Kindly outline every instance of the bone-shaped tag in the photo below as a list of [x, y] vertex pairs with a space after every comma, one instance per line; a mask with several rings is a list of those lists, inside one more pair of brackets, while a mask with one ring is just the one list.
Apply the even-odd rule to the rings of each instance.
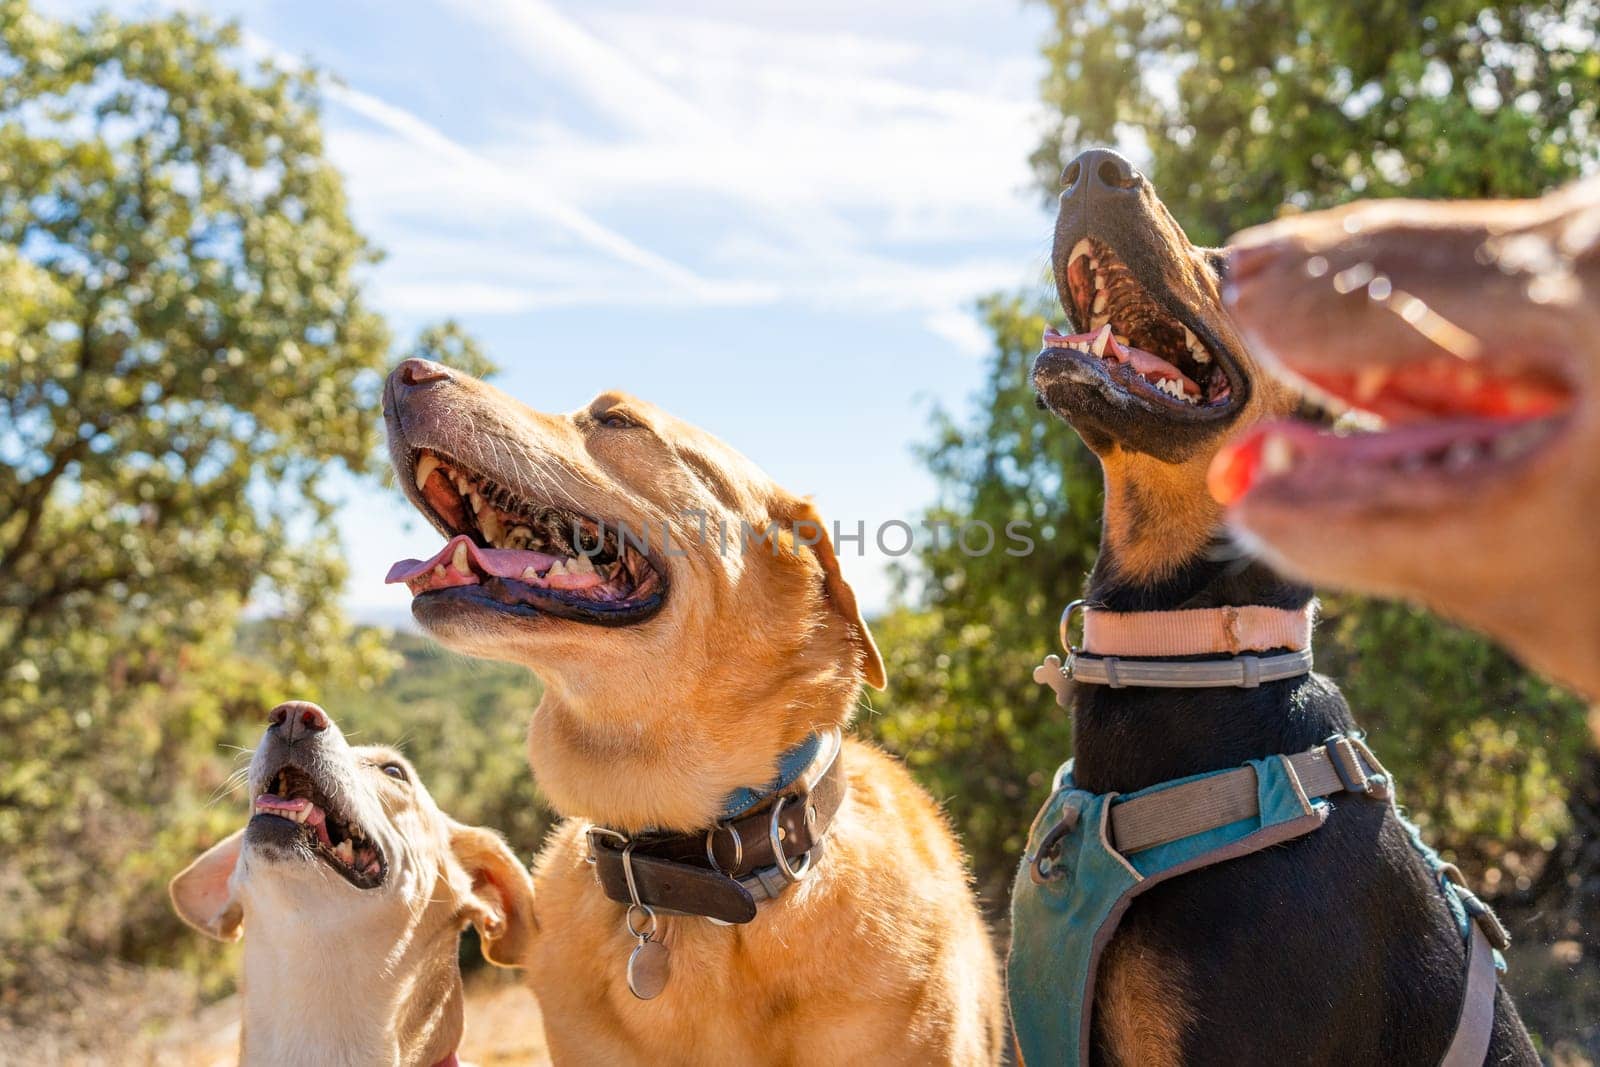
[[1061, 658], [1053, 654], [1047, 656], [1042, 664], [1034, 669], [1033, 678], [1036, 683], [1048, 686], [1054, 690], [1058, 705], [1064, 708], [1068, 707], [1068, 696], [1071, 685], [1069, 677], [1063, 669]]

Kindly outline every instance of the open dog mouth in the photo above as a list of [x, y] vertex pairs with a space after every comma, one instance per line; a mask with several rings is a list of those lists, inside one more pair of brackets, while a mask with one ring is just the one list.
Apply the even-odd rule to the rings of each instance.
[[450, 541], [430, 560], [402, 560], [391, 567], [386, 583], [405, 583], [417, 599], [466, 599], [505, 611], [542, 614], [604, 625], [623, 625], [642, 621], [662, 606], [666, 588], [664, 575], [620, 524], [606, 523], [564, 509], [527, 500], [442, 453], [424, 449], [415, 456], [412, 479], [424, 510]]
[[1086, 364], [1102, 370], [1115, 387], [1178, 411], [1224, 410], [1231, 405], [1233, 387], [1223, 359], [1217, 358], [1205, 343], [1147, 290], [1110, 246], [1095, 238], [1085, 237], [1076, 242], [1070, 253], [1060, 294], [1074, 323], [1089, 325], [1086, 332], [1065, 335], [1052, 326], [1046, 329], [1042, 345], [1047, 352], [1075, 353]]
[[1291, 364], [1291, 370], [1340, 403], [1373, 416], [1365, 430], [1338, 430], [1292, 420], [1259, 426], [1223, 449], [1209, 468], [1211, 494], [1227, 506], [1253, 494], [1287, 501], [1323, 503], [1345, 499], [1405, 507], [1425, 505], [1435, 497], [1520, 470], [1561, 433], [1576, 399], [1572, 389], [1536, 366], [1520, 368], [1503, 359], [1490, 366], [1482, 360], [1447, 355], [1392, 365], [1372, 365], [1354, 370], [1312, 369]]
[[387, 862], [379, 846], [369, 839], [358, 823], [343, 817], [311, 777], [298, 767], [286, 766], [271, 777], [255, 800], [253, 822], [262, 819], [286, 821], [300, 826], [300, 840], [310, 852], [358, 889], [373, 889], [383, 884], [387, 874]]

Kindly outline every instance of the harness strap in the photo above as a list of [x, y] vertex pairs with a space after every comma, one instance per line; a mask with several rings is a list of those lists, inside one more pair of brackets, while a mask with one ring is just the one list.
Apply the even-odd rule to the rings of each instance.
[[[1248, 765], [1217, 773], [1142, 796], [1116, 801], [1109, 812], [1112, 845], [1125, 856], [1260, 815], [1257, 771]], [[1361, 739], [1339, 734], [1321, 746], [1287, 757], [1307, 801], [1349, 791], [1387, 799], [1390, 779], [1388, 773]]]
[[1452, 1040], [1441, 1063], [1441, 1067], [1482, 1067], [1486, 1059], [1492, 1036], [1498, 980], [1493, 948], [1478, 920], [1471, 923], [1466, 986], [1460, 1013]]
[[1169, 657], [1220, 653], [1236, 654], [1282, 648], [1302, 651], [1310, 647], [1315, 604], [1313, 600], [1300, 609], [1282, 609], [1256, 605], [1164, 611], [1118, 612], [1084, 607], [1083, 652], [1097, 656]]

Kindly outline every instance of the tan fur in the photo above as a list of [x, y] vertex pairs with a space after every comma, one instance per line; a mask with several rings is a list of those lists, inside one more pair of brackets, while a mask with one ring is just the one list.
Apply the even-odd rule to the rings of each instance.
[[1120, 931], [1106, 949], [1095, 991], [1095, 1019], [1112, 1062], [1123, 1067], [1179, 1067], [1183, 1062], [1181, 1042], [1194, 1020], [1186, 994], [1184, 966], [1180, 959], [1157, 955], [1131, 927]]
[[1203, 250], [1192, 245], [1160, 200], [1151, 195], [1152, 225], [1172, 255], [1163, 264], [1162, 283], [1183, 306], [1192, 310], [1225, 345], [1243, 377], [1250, 382], [1250, 396], [1237, 414], [1182, 463], [1170, 463], [1113, 444], [1100, 454], [1105, 483], [1105, 533], [1120, 573], [1132, 580], [1152, 581], [1164, 578], [1201, 553], [1222, 522], [1222, 510], [1206, 489], [1206, 473], [1213, 458], [1227, 442], [1261, 420], [1288, 413], [1298, 400], [1298, 391], [1263, 372], [1224, 311], [1218, 284]]
[[[206, 935], [232, 941], [245, 934], [240, 1063], [270, 1065], [433, 1065], [458, 1048], [463, 1028], [463, 988], [457, 960], [459, 933], [468, 922], [477, 926], [487, 958], [506, 965], [522, 958], [533, 933], [532, 885], [527, 873], [494, 831], [458, 824], [440, 811], [406, 760], [393, 750], [376, 746], [349, 748], [340, 738], [338, 760], [347, 772], [343, 788], [370, 837], [381, 845], [390, 867], [383, 886], [356, 890], [316, 860], [257, 855], [240, 830], [210, 849], [171, 881], [170, 893], [179, 916]], [[380, 770], [384, 763], [401, 763], [410, 781], [398, 782]]]
[[[817, 1063], [980, 1064], [998, 1062], [1003, 1029], [998, 967], [956, 844], [940, 813], [899, 764], [852, 740], [842, 753], [850, 787], [813, 874], [742, 926], [722, 927], [698, 917], [663, 917], [661, 934], [670, 951], [671, 979], [659, 999], [639, 1002], [625, 987], [625, 965], [635, 942], [624, 929], [622, 907], [602, 894], [588, 865], [582, 831], [588, 819], [620, 829], [708, 827], [730, 789], [772, 780], [781, 753], [813, 731], [847, 724], [864, 681], [881, 686], [884, 669], [829, 544], [798, 545], [786, 524], [818, 521], [814, 510], [716, 439], [636, 399], [611, 392], [571, 415], [538, 414], [476, 380], [459, 376], [391, 402], [391, 445], [406, 480], [409, 448], [434, 448], [529, 500], [545, 501], [609, 522], [673, 524], [675, 555], [657, 554], [670, 580], [665, 607], [645, 623], [612, 629], [547, 618], [532, 621], [493, 613], [431, 629], [459, 652], [520, 662], [536, 670], [547, 686], [529, 732], [529, 757], [542, 789], [565, 816], [536, 861], [540, 930], [525, 959], [556, 1063], [652, 1064]], [[741, 523], [762, 531], [775, 520], [786, 529], [739, 550]], [[633, 426], [611, 429], [601, 417], [624, 411]], [[709, 535], [702, 539], [687, 508], [703, 513]], [[719, 551], [718, 524], [729, 529], [729, 551]]]
[[[1515, 475], [1484, 481], [1433, 506], [1371, 507], [1300, 502], [1293, 506], [1249, 495], [1232, 516], [1264, 545], [1275, 562], [1316, 582], [1414, 599], [1498, 638], [1527, 662], [1594, 698], [1600, 695], [1600, 555], [1594, 551], [1600, 468], [1600, 181], [1589, 181], [1538, 200], [1487, 202], [1373, 202], [1289, 218], [1239, 235], [1235, 257], [1242, 279], [1233, 311], [1253, 340], [1296, 368], [1350, 370], [1442, 354], [1422, 334], [1360, 291], [1341, 297], [1330, 280], [1358, 262], [1387, 277], [1395, 290], [1419, 297], [1434, 313], [1482, 343], [1483, 362], [1547, 368], [1575, 385], [1579, 397], [1568, 430]], [[1304, 264], [1318, 254], [1328, 262], [1321, 278], [1310, 278]]]

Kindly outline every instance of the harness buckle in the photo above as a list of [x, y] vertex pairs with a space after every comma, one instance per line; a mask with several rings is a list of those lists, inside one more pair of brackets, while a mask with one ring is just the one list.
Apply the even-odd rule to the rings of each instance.
[[1440, 869], [1440, 877], [1452, 885], [1470, 920], [1481, 930], [1493, 948], [1503, 952], [1512, 944], [1510, 934], [1493, 910], [1467, 886], [1464, 875], [1454, 863], [1444, 863]]
[[1368, 776], [1361, 765], [1360, 750], [1349, 736], [1342, 734], [1334, 734], [1323, 743], [1330, 763], [1346, 792], [1363, 794], [1370, 797], [1387, 798], [1388, 792], [1387, 782], [1380, 776]]
[[1046, 832], [1035, 852], [1024, 857], [1031, 879], [1035, 885], [1044, 885], [1065, 876], [1065, 869], [1055, 865], [1054, 861], [1064, 838], [1075, 829], [1081, 817], [1078, 807], [1069, 806], [1064, 809], [1058, 821]]

